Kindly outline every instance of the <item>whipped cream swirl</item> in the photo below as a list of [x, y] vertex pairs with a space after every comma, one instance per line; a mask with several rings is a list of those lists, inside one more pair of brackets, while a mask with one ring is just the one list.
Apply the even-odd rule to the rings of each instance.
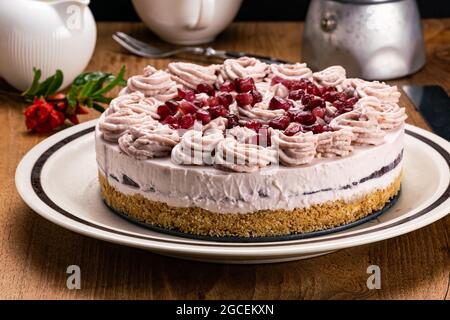
[[145, 98], [143, 94], [138, 92], [120, 96], [112, 100], [110, 107], [101, 118], [99, 124], [99, 128], [102, 133], [105, 140], [112, 142], [117, 142], [118, 138], [124, 134], [126, 130], [133, 126], [142, 124], [146, 122], [155, 122], [159, 117], [156, 111], [157, 106], [160, 102], [152, 98]]
[[360, 99], [355, 105], [355, 109], [361, 109], [365, 110], [370, 109], [377, 115], [378, 124], [379, 122], [381, 129], [386, 130], [394, 130], [401, 127], [404, 123], [407, 118], [405, 111], [405, 109], [400, 107], [397, 103], [384, 103], [377, 98], [373, 96], [368, 96]]
[[354, 78], [343, 80], [343, 82], [337, 88], [350, 95], [357, 97], [362, 98], [370, 96], [378, 98], [381, 101], [385, 103], [398, 103], [400, 98], [401, 94], [396, 86], [391, 86], [383, 82], [375, 81], [367, 81], [360, 79]]
[[186, 132], [181, 138], [181, 142], [174, 147], [171, 154], [172, 161], [177, 164], [196, 165], [213, 165], [214, 152], [216, 145], [224, 138], [223, 131], [219, 129], [211, 129], [204, 132], [197, 130], [191, 130]]
[[151, 66], [147, 66], [144, 70], [143, 75], [137, 75], [132, 77], [128, 79], [128, 84], [125, 93], [128, 93], [137, 91], [142, 92], [145, 96], [149, 96], [163, 102], [175, 98], [177, 95], [177, 89], [179, 86], [176, 82], [172, 80], [170, 74], [162, 70], [158, 70]]
[[277, 155], [275, 150], [257, 145], [246, 143], [242, 143], [231, 137], [226, 137], [217, 144], [214, 161], [215, 165], [221, 168], [237, 172], [254, 172], [273, 163], [277, 163]]
[[182, 62], [173, 62], [168, 65], [168, 70], [172, 75], [172, 79], [176, 82], [188, 88], [193, 89], [197, 88], [198, 84], [202, 83], [206, 83], [212, 85], [216, 82], [217, 78], [216, 73], [221, 66], [217, 65], [203, 66], [195, 64]]
[[280, 77], [284, 79], [291, 80], [299, 80], [303, 78], [311, 78], [313, 74], [310, 68], [308, 68], [306, 63], [296, 63], [294, 64], [274, 64], [270, 65], [271, 74], [270, 77], [276, 77], [274, 76]]
[[280, 162], [284, 165], [289, 166], [297, 166], [306, 164], [312, 161], [316, 153], [316, 148], [318, 137], [311, 132], [304, 133], [300, 132], [292, 136], [288, 136], [278, 130], [271, 130], [272, 145], [278, 150]]
[[346, 78], [346, 72], [344, 68], [340, 66], [332, 66], [330, 67], [325, 69], [319, 72], [315, 72], [312, 76], [316, 83], [321, 86], [326, 86], [335, 87], [340, 85]]
[[354, 137], [353, 132], [347, 128], [344, 128], [338, 131], [324, 132], [317, 135], [317, 155], [315, 156], [328, 158], [337, 156], [341, 157], [349, 155], [353, 150], [351, 144]]
[[225, 60], [220, 71], [218, 82], [222, 82], [226, 80], [234, 80], [237, 78], [244, 78], [251, 77], [257, 82], [263, 81], [264, 78], [268, 75], [269, 71], [269, 66], [266, 64], [254, 58], [246, 57], [242, 57], [237, 59], [229, 59]]
[[340, 130], [345, 128], [350, 130], [353, 134], [352, 143], [363, 145], [378, 145], [384, 143], [385, 132], [383, 131], [378, 123], [378, 119], [377, 113], [370, 109], [358, 109], [347, 113], [342, 114], [331, 121], [330, 125], [333, 129]]
[[168, 156], [175, 145], [179, 143], [180, 137], [176, 131], [172, 129], [167, 125], [163, 125], [158, 122], [150, 122], [140, 125], [131, 127], [125, 134], [120, 137], [118, 141], [120, 149], [126, 154], [140, 160]]

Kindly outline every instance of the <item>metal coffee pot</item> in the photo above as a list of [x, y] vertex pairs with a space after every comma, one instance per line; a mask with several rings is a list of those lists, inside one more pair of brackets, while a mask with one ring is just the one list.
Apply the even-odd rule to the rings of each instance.
[[412, 0], [312, 0], [308, 10], [303, 38], [303, 60], [307, 62], [311, 68], [318, 70], [333, 65], [341, 65], [346, 68], [348, 77], [358, 77], [370, 80], [385, 80], [402, 77], [413, 73], [420, 69], [425, 63], [425, 51], [420, 18], [416, 2]]

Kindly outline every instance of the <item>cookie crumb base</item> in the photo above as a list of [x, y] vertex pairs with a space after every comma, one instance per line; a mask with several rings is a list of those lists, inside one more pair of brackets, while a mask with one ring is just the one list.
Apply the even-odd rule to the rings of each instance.
[[134, 195], [127, 195], [116, 190], [107, 180], [103, 174], [99, 173], [101, 193], [108, 206], [132, 219], [157, 227], [198, 235], [222, 237], [228, 236], [253, 237], [276, 236], [317, 231], [331, 228], [350, 223], [363, 218], [383, 208], [400, 190], [401, 174], [386, 188], [375, 190], [357, 200], [350, 202], [339, 200], [311, 206], [307, 208], [299, 208], [292, 210], [263, 210], [247, 214], [235, 213], [229, 213], [225, 214], [212, 212], [202, 208], [194, 207], [173, 207], [164, 203], [150, 200], [138, 194]]

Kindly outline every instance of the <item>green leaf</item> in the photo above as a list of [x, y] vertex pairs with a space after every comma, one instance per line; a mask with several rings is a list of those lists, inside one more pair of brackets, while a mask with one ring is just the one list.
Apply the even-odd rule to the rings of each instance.
[[77, 102], [77, 98], [80, 87], [76, 85], [72, 85], [68, 92], [66, 96], [69, 106], [74, 107], [76, 106]]
[[114, 88], [116, 86], [124, 81], [125, 81], [123, 77], [125, 73], [125, 66], [122, 66], [122, 67], [118, 75], [114, 79], [114, 80], [109, 83], [109, 84], [93, 93], [93, 96], [97, 96], [102, 95], [108, 92]]
[[56, 93], [61, 86], [63, 82], [63, 75], [62, 71], [58, 69], [52, 79], [52, 80], [47, 88], [46, 92], [45, 92], [44, 96], [47, 97]]
[[96, 80], [88, 80], [88, 82], [84, 85], [82, 87], [78, 94], [78, 98], [79, 102], [81, 102], [85, 99], [90, 96], [92, 92], [94, 87], [96, 84]]
[[35, 96], [35, 91], [36, 93], [39, 87], [39, 82], [41, 75], [41, 70], [39, 69], [33, 68], [34, 76], [31, 86], [23, 92], [22, 91], [21, 96], [25, 97], [30, 96]]
[[105, 108], [100, 105], [96, 103], [93, 103], [93, 104], [92, 108], [96, 110], [101, 113], [103, 113], [105, 110]]

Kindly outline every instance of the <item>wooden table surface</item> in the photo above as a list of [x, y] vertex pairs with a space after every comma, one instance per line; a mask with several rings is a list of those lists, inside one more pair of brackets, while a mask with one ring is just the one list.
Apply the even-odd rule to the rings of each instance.
[[[449, 299], [450, 249], [450, 216], [417, 231], [392, 239], [349, 249], [313, 259], [268, 265], [220, 265], [186, 261], [161, 256], [145, 251], [96, 240], [68, 231], [45, 220], [28, 208], [16, 192], [14, 178], [16, 166], [26, 152], [46, 137], [26, 133], [22, 112], [24, 105], [3, 81], [0, 85], [0, 182], [0, 298], [11, 299], [255, 299]], [[303, 26], [299, 23], [235, 23], [215, 41], [214, 47], [246, 51], [277, 57], [291, 61], [299, 61]], [[151, 60], [139, 58], [126, 53], [110, 38], [113, 31], [121, 30], [160, 45], [158, 40], [139, 23], [99, 23], [96, 51], [87, 69], [117, 72], [122, 64], [127, 65], [127, 75], [140, 73], [147, 63], [163, 68], [170, 60]], [[428, 62], [425, 68], [415, 75], [399, 80], [398, 84], [439, 84], [450, 93], [450, 19], [442, 20], [425, 20], [424, 25]], [[382, 289], [370, 290], [366, 287], [367, 267], [372, 264], [380, 265], [382, 277]], [[67, 290], [66, 285], [66, 267], [74, 264], [81, 267], [81, 290]], [[409, 116], [408, 122], [423, 128], [428, 127], [406, 98], [402, 98]], [[98, 113], [92, 112], [82, 120], [98, 117]]]

